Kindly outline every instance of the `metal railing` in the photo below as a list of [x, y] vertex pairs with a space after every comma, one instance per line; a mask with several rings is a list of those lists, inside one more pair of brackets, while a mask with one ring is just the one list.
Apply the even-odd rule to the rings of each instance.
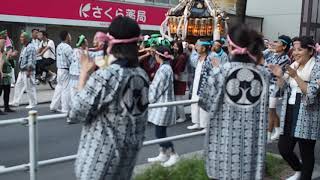
[[[30, 180], [37, 180], [37, 174], [39, 167], [75, 160], [77, 156], [73, 155], [51, 159], [48, 160], [38, 161], [38, 122], [68, 117], [66, 114], [59, 114], [53, 115], [37, 116], [37, 111], [29, 111], [29, 116], [26, 118], [20, 118], [0, 121], [0, 126], [5, 126], [17, 124], [21, 124], [28, 125], [29, 133], [29, 163], [5, 168], [0, 171], [0, 175], [14, 172], [23, 171], [29, 171]], [[143, 142], [143, 146], [148, 146], [170, 141], [180, 140], [192, 137], [204, 135], [206, 131], [200, 131], [184, 134], [158, 139]], [[185, 105], [189, 105], [198, 103], [198, 100], [186, 100], [184, 101], [177, 101], [165, 103], [158, 103], [149, 105], [149, 109], [154, 108], [167, 107], [172, 106]]]

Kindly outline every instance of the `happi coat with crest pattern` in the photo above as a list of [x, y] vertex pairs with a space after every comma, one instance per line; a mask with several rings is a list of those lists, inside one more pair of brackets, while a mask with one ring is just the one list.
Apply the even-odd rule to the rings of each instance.
[[264, 66], [257, 65], [246, 55], [235, 56], [235, 57], [220, 67], [213, 67], [201, 89], [199, 105], [210, 114], [210, 119], [206, 136], [205, 150], [206, 166], [207, 173], [210, 178], [222, 180], [240, 179], [243, 180], [258, 180], [263, 179], [266, 148], [267, 118], [267, 111], [269, 95], [268, 92], [268, 81], [270, 74]]
[[142, 146], [147, 119], [149, 80], [147, 74], [139, 67], [131, 67], [126, 59], [118, 59], [112, 63], [109, 67], [100, 69], [91, 75], [84, 89], [76, 93], [72, 100], [72, 108], [69, 114], [70, 122], [82, 122], [83, 125], [77, 157], [75, 164], [75, 173], [78, 180], [123, 180], [130, 179], [136, 162], [138, 152]]

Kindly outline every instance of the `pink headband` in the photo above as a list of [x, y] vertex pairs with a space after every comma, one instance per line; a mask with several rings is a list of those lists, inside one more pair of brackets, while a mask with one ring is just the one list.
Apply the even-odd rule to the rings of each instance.
[[163, 57], [169, 59], [173, 60], [175, 58], [171, 55], [170, 55], [168, 51], [164, 52], [163, 54], [157, 51], [155, 51], [156, 55], [157, 53], [158, 55]]
[[316, 52], [320, 52], [320, 47], [319, 43], [316, 43], [315, 48]]
[[227, 39], [230, 45], [235, 48], [235, 49], [231, 51], [231, 54], [234, 55], [242, 55], [246, 54], [251, 58], [256, 61], [257, 61], [256, 57], [254, 56], [249, 52], [247, 48], [244, 48], [237, 45], [232, 41], [229, 35], [227, 35]]
[[111, 35], [108, 33], [106, 36], [108, 43], [107, 53], [110, 54], [111, 50], [113, 46], [113, 45], [118, 44], [126, 44], [135, 42], [139, 42], [138, 41], [143, 39], [143, 36], [134, 37], [129, 39], [116, 39]]

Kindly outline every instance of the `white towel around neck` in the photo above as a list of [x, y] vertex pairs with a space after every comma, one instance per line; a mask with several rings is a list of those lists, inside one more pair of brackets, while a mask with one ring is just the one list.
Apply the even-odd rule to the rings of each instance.
[[[316, 62], [315, 59], [315, 57], [312, 57], [305, 65], [303, 68], [296, 69], [299, 67], [299, 63], [295, 62], [290, 65], [291, 67], [292, 68], [297, 70], [297, 74], [303, 81], [308, 82], [311, 80], [311, 73], [314, 66]], [[298, 85], [296, 81], [287, 74], [285, 74], [285, 79], [287, 79], [291, 88], [291, 94], [289, 98], [289, 104], [294, 105], [296, 100], [296, 94], [298, 93], [302, 93], [302, 92]]]

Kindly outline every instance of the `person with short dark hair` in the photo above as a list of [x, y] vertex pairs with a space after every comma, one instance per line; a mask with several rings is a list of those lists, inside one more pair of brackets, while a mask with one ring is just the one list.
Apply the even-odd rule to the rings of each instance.
[[41, 42], [38, 49], [38, 57], [40, 57], [42, 59], [37, 61], [37, 75], [42, 77], [41, 78], [44, 80], [48, 77], [46, 76], [50, 77], [50, 81], [52, 81], [56, 78], [56, 74], [49, 70], [48, 67], [53, 64], [55, 63], [56, 57], [55, 46], [54, 41], [48, 38], [48, 34], [47, 32], [42, 30], [38, 32], [38, 37], [41, 41]]
[[[152, 82], [149, 89], [149, 103], [162, 103], [171, 102], [175, 100], [174, 91], [174, 76], [173, 71], [170, 65], [170, 61], [172, 61], [174, 57], [171, 54], [170, 49], [164, 46], [158, 46], [155, 51], [155, 57], [157, 62], [160, 66], [156, 73]], [[167, 127], [174, 125], [176, 122], [176, 106], [170, 107], [163, 107], [159, 108], [149, 109], [148, 114], [148, 121], [155, 125], [155, 132], [156, 138], [163, 138], [167, 137]], [[173, 165], [177, 162], [179, 157], [175, 151], [174, 147], [172, 142], [166, 142], [160, 144], [160, 151], [159, 155], [153, 158], [148, 158], [148, 162], [161, 162], [164, 167], [169, 167]]]
[[215, 40], [213, 43], [211, 50], [210, 55], [209, 55], [211, 60], [215, 60], [216, 61], [216, 65], [222, 65], [229, 61], [229, 57], [228, 56], [224, 51], [222, 48], [224, 44], [224, 41], [220, 40]]
[[265, 173], [266, 137], [267, 120], [268, 86], [268, 81], [270, 74], [267, 67], [263, 66], [263, 55], [264, 43], [261, 36], [255, 31], [243, 24], [234, 26], [229, 29], [227, 37], [228, 41], [228, 47], [231, 58], [224, 66], [217, 66], [212, 62], [213, 67], [204, 81], [205, 83], [200, 90], [199, 106], [209, 112], [210, 120], [208, 124], [205, 146], [206, 171], [209, 178], [222, 180], [231, 179], [254, 180], [262, 180]]
[[[191, 65], [195, 68], [195, 72], [192, 89], [192, 95], [191, 99], [195, 100], [199, 98], [200, 93], [200, 89], [204, 82], [204, 80], [208, 74], [208, 70], [212, 68], [211, 61], [209, 55], [211, 44], [208, 40], [204, 39], [199, 39], [196, 44], [191, 55], [190, 56], [190, 61]], [[196, 104], [192, 104], [191, 107], [191, 113], [192, 121], [193, 125], [186, 127], [191, 130], [199, 129], [203, 129], [207, 127], [208, 119], [209, 121], [208, 112], [207, 112]]]
[[[270, 92], [269, 107], [269, 118], [268, 139], [269, 143], [278, 139], [279, 139], [280, 133], [280, 120], [276, 110], [278, 104], [279, 98], [283, 97], [282, 92], [276, 82], [277, 81], [275, 76], [274, 75], [270, 81], [269, 94]], [[285, 35], [281, 35], [278, 39], [272, 43], [270, 49], [264, 51], [265, 62], [268, 64], [277, 64], [281, 66], [284, 71], [285, 66], [291, 63], [291, 61], [288, 55], [288, 53], [290, 49], [292, 43], [291, 38]], [[274, 133], [272, 135], [272, 133], [274, 129]]]
[[[278, 148], [281, 155], [295, 172], [295, 174], [287, 179], [292, 180], [311, 180], [314, 168], [315, 158], [314, 154], [316, 142], [320, 137], [320, 86], [319, 82], [320, 76], [320, 60], [315, 57], [315, 42], [311, 37], [303, 36], [298, 39], [294, 44], [295, 62], [289, 66], [288, 64], [283, 71], [279, 65], [271, 65], [270, 67], [273, 73], [277, 78], [277, 82], [281, 88], [284, 88], [284, 93], [280, 120], [281, 134], [278, 144]], [[301, 161], [294, 151], [297, 143], [299, 146]]]
[[130, 180], [137, 160], [138, 153], [142, 146], [147, 122], [149, 81], [146, 73], [139, 67], [138, 56], [138, 49], [137, 42], [141, 39], [140, 35], [141, 31], [139, 26], [133, 19], [126, 17], [118, 16], [112, 21], [107, 35], [108, 45], [106, 53], [113, 56], [117, 59], [111, 63], [111, 65], [105, 68], [100, 68], [95, 72], [96, 66], [86, 51], [81, 56], [81, 67], [80, 78], [76, 94], [72, 99], [72, 105], [69, 114], [70, 122], [83, 122], [83, 127], [77, 157], [75, 164], [75, 172], [77, 180]]
[[71, 35], [66, 31], [62, 31], [60, 34], [61, 42], [57, 47], [57, 58], [56, 62], [57, 66], [57, 87], [56, 85], [55, 90], [50, 106], [50, 110], [56, 112], [54, 111], [59, 111], [65, 113], [69, 112], [70, 104], [70, 92], [68, 87], [70, 79], [69, 69], [72, 62], [74, 58], [73, 54], [73, 50], [71, 46], [70, 45], [72, 38], [71, 40]]

